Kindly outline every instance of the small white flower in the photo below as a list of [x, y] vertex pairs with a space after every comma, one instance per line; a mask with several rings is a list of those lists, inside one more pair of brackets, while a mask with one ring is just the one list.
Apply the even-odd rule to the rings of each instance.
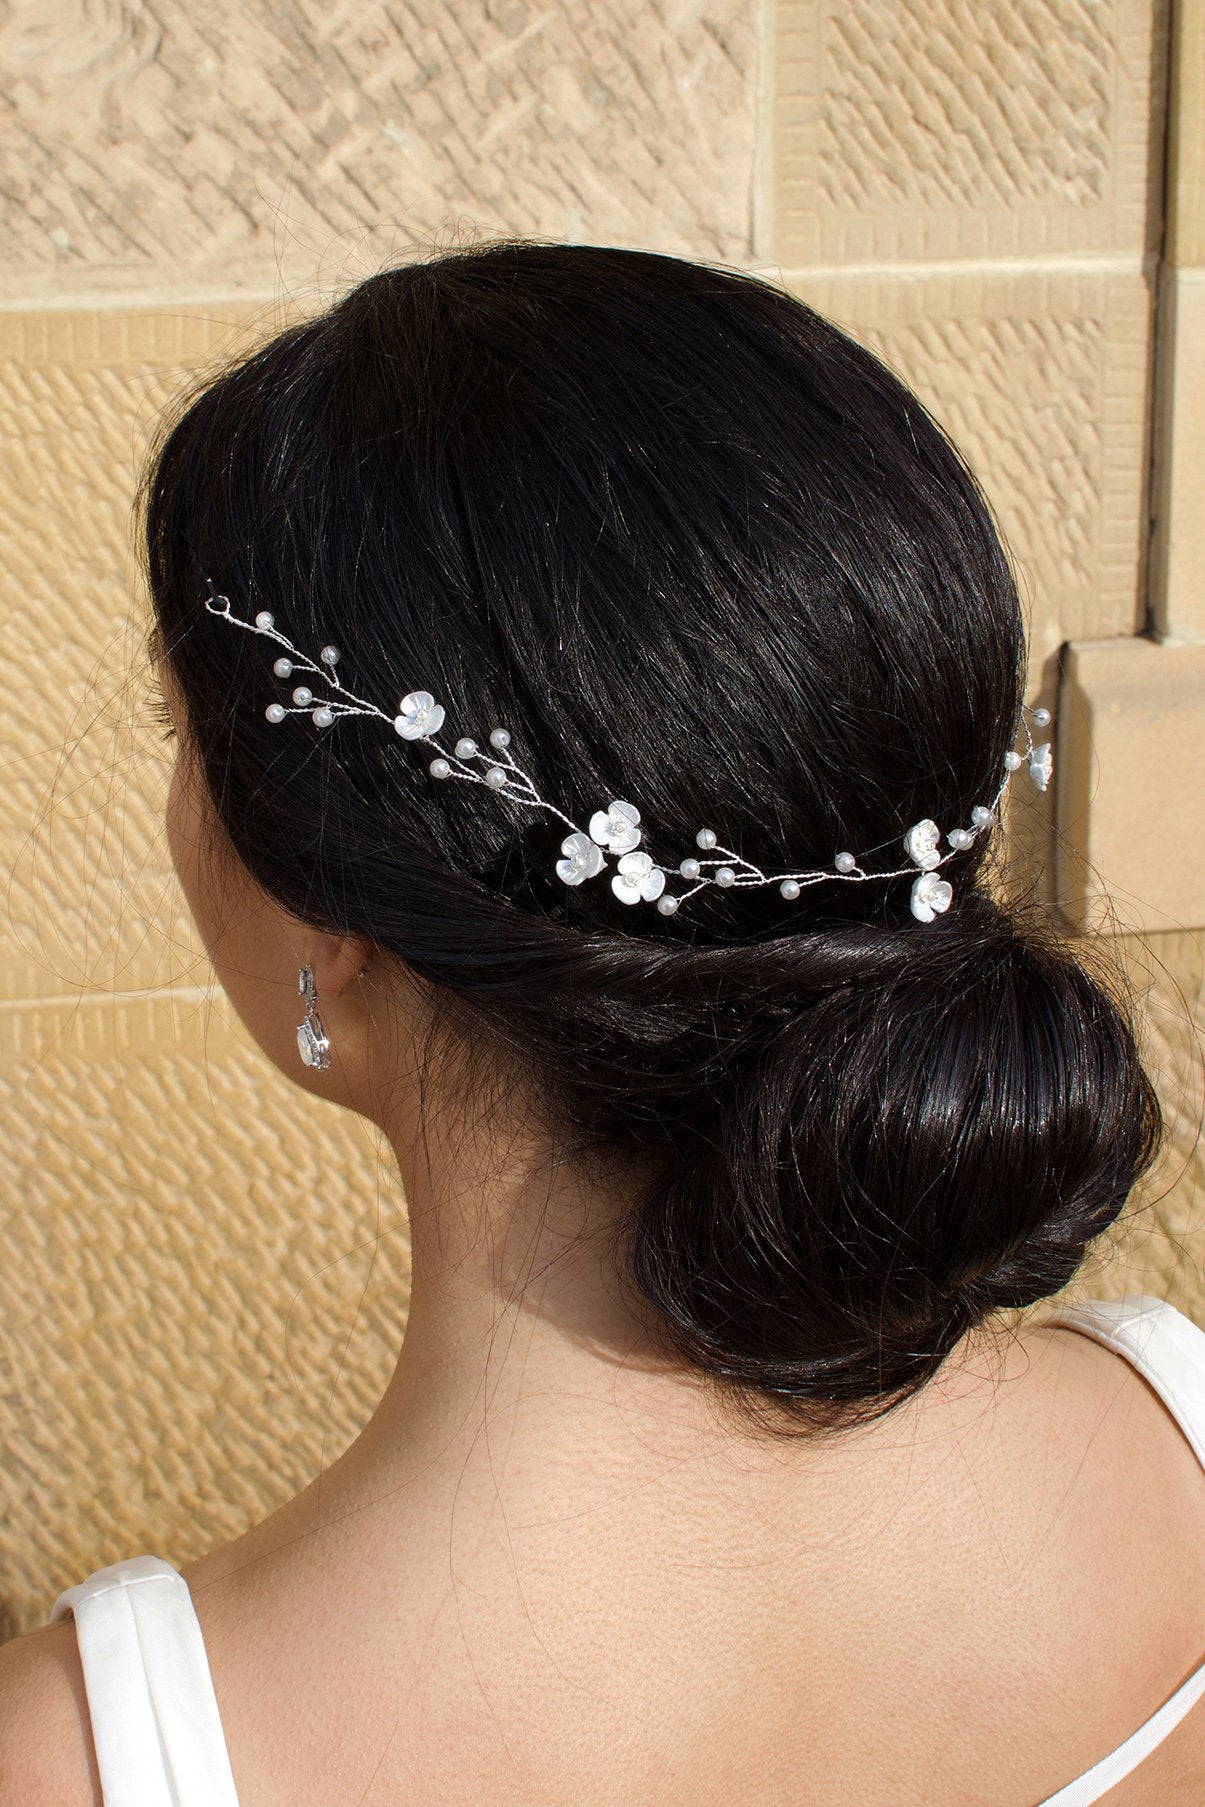
[[941, 857], [938, 848], [941, 833], [933, 820], [925, 819], [911, 827], [904, 838], [904, 845], [909, 858], [919, 867], [929, 872], [938, 865]]
[[1052, 772], [1052, 748], [1050, 743], [1043, 743], [1034, 747], [1030, 755], [1029, 768], [1030, 777], [1040, 790], [1046, 791]]
[[556, 870], [559, 877], [568, 885], [577, 885], [601, 871], [605, 863], [601, 850], [589, 836], [576, 830], [562, 841], [561, 848], [563, 858], [557, 861]]
[[442, 705], [437, 704], [430, 692], [418, 691], [406, 695], [401, 701], [399, 714], [394, 720], [395, 731], [404, 739], [413, 740], [434, 735], [439, 731], [445, 721], [445, 711]]
[[932, 922], [936, 914], [944, 913], [949, 907], [952, 899], [952, 886], [948, 881], [937, 878], [930, 869], [919, 874], [913, 885], [910, 900], [912, 913], [921, 922]]
[[612, 877], [612, 888], [616, 896], [626, 904], [635, 904], [641, 900], [652, 901], [659, 897], [665, 886], [665, 873], [661, 868], [655, 867], [650, 856], [642, 852], [628, 852], [619, 860], [617, 873]]
[[589, 825], [589, 834], [593, 840], [613, 853], [623, 854], [637, 847], [641, 839], [639, 810], [627, 801], [613, 800], [606, 811], [599, 810], [592, 815]]

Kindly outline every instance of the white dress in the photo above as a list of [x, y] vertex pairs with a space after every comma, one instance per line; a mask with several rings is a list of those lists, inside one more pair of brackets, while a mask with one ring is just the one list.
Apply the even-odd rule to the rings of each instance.
[[[105, 1807], [238, 1807], [238, 1799], [202, 1635], [186, 1581], [170, 1564], [154, 1555], [141, 1555], [101, 1569], [57, 1597], [50, 1621], [74, 1614]], [[1140, 1297], [1059, 1309], [1046, 1321], [1081, 1331], [1128, 1359], [1164, 1400], [1205, 1469], [1205, 1333], [1166, 1302]], [[1175, 1694], [1108, 1756], [1047, 1800], [1041, 1807], [1091, 1807], [1154, 1750], [1205, 1693], [1205, 1662]]]

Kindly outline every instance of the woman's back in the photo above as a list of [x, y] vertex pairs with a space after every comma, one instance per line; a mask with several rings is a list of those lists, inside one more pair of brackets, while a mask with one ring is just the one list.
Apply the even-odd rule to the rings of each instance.
[[[516, 1422], [510, 1445], [450, 1450], [439, 1479], [394, 1452], [345, 1479], [337, 1465], [321, 1483], [241, 1542], [186, 1571], [209, 1656], [241, 1807], [308, 1807], [654, 1801], [667, 1807], [816, 1802], [828, 1807], [931, 1807], [934, 1802], [1030, 1807], [1100, 1760], [1171, 1696], [1205, 1655], [1205, 1478], [1199, 1457], [1165, 1405], [1131, 1365], [1069, 1328], [1029, 1332], [993, 1371], [986, 1353], [941, 1390], [851, 1440], [751, 1457], [748, 1444], [683, 1463], [611, 1445], [611, 1459]], [[1197, 1709], [1107, 1797], [1121, 1807], [1196, 1801], [1205, 1782], [1205, 1710]], [[1176, 1319], [1196, 1358], [1195, 1431], [1205, 1439], [1205, 1335]], [[1174, 1353], [1162, 1338], [1151, 1353], [1166, 1373]], [[398, 1518], [397, 1487], [410, 1492], [411, 1511]]]

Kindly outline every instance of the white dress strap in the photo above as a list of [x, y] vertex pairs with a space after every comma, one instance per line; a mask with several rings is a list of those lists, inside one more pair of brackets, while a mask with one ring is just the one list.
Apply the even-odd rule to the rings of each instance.
[[1116, 1301], [1095, 1300], [1059, 1306], [1042, 1324], [1076, 1329], [1126, 1358], [1158, 1393], [1181, 1428], [1201, 1464], [1205, 1468], [1205, 1332], [1168, 1302], [1143, 1294]]
[[[1044, 1326], [1076, 1329], [1127, 1359], [1163, 1399], [1205, 1469], [1205, 1332], [1166, 1302], [1146, 1295], [1115, 1301], [1094, 1301], [1061, 1306], [1044, 1321]], [[1105, 1758], [1042, 1803], [1040, 1807], [1093, 1807], [1162, 1743], [1205, 1693], [1205, 1666], [1204, 1662], [1152, 1716]]]
[[1129, 1738], [1096, 1765], [1042, 1803], [1042, 1807], [1089, 1807], [1098, 1802], [1161, 1744], [1205, 1693], [1205, 1664], [1203, 1664], [1176, 1693]]
[[49, 1621], [74, 1616], [105, 1807], [238, 1807], [238, 1800], [203, 1638], [187, 1582], [171, 1564], [153, 1555], [140, 1555], [103, 1568], [57, 1596]]

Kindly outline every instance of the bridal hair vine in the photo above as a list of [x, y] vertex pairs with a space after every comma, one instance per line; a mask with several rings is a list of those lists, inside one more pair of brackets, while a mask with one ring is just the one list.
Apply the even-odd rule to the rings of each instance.
[[[830, 866], [811, 870], [767, 873], [721, 843], [712, 828], [701, 827], [694, 837], [699, 853], [666, 868], [639, 847], [644, 835], [639, 808], [624, 799], [613, 799], [592, 814], [585, 831], [539, 793], [531, 777], [510, 757], [511, 733], [499, 725], [488, 731], [488, 749], [463, 735], [449, 749], [436, 739], [446, 720], [446, 709], [425, 689], [406, 693], [394, 717], [347, 689], [338, 675], [339, 650], [333, 645], [322, 646], [316, 660], [303, 653], [276, 627], [274, 615], [263, 609], [250, 620], [240, 617], [211, 583], [203, 605], [210, 614], [275, 643], [281, 650], [273, 665], [274, 676], [285, 684], [301, 676], [321, 682], [321, 696], [309, 681], [293, 684], [290, 702], [272, 701], [263, 711], [268, 721], [278, 725], [290, 715], [307, 715], [320, 733], [348, 716], [372, 716], [390, 725], [404, 741], [422, 743], [434, 750], [427, 769], [432, 779], [469, 781], [557, 817], [569, 831], [561, 842], [555, 873], [568, 886], [577, 886], [605, 870], [607, 853], [617, 858], [610, 886], [622, 903], [655, 902], [660, 913], [669, 916], [705, 885], [734, 890], [777, 884], [783, 899], [796, 900], [804, 889], [827, 881], [880, 882], [912, 876], [911, 912], [926, 924], [950, 908], [954, 888], [938, 871], [993, 826], [1014, 772], [1027, 763], [1031, 779], [1044, 792], [1052, 772], [1051, 743], [1035, 744], [1027, 717], [1040, 729], [1051, 722], [1050, 712], [1042, 707], [1022, 711], [1023, 748], [1006, 753], [1000, 785], [990, 800], [971, 809], [969, 825], [954, 827], [945, 833], [928, 817], [914, 824], [902, 839], [908, 863], [889, 870], [867, 870], [861, 862], [871, 855], [839, 850]], [[676, 893], [667, 890], [667, 880], [685, 879], [691, 889]]]

